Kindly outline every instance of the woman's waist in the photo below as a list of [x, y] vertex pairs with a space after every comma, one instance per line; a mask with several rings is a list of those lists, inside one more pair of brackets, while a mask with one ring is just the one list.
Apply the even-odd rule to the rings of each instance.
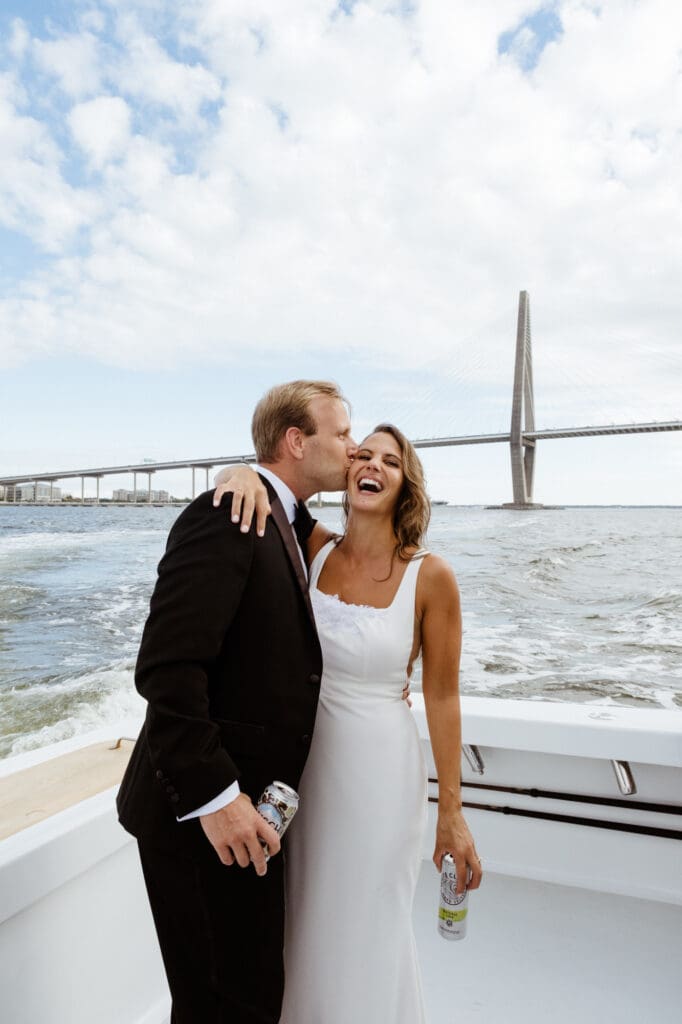
[[342, 690], [349, 688], [361, 690], [366, 692], [383, 693], [389, 696], [394, 695], [400, 696], [407, 681], [407, 673], [403, 671], [389, 674], [384, 673], [361, 673], [339, 670], [332, 666], [324, 666], [322, 681], [323, 689]]
[[318, 717], [321, 707], [326, 707], [328, 710], [353, 716], [382, 714], [393, 715], [397, 713], [410, 712], [409, 717], [413, 718], [409, 707], [403, 699], [401, 688], [395, 691], [369, 687], [361, 683], [347, 683], [346, 685], [322, 686], [318, 707]]

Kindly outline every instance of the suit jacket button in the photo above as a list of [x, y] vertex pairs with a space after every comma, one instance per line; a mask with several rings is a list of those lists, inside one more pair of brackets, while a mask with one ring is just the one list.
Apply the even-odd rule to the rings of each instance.
[[180, 800], [180, 796], [176, 793], [174, 793], [170, 798], [173, 803], [178, 803]]
[[311, 736], [309, 734], [305, 734], [300, 737], [300, 741], [303, 746], [307, 746], [310, 744], [311, 740]]
[[175, 791], [173, 786], [171, 785], [167, 785], [166, 788], [166, 792], [169, 794], [173, 794]]
[[310, 675], [309, 680], [311, 684], [315, 684], [315, 685], [320, 683], [320, 676], [314, 673]]

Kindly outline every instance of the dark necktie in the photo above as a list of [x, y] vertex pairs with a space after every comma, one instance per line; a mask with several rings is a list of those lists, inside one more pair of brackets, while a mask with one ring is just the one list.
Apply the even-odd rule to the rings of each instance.
[[304, 501], [299, 501], [296, 508], [295, 516], [293, 522], [294, 531], [300, 546], [305, 551], [306, 542], [314, 528], [314, 522]]

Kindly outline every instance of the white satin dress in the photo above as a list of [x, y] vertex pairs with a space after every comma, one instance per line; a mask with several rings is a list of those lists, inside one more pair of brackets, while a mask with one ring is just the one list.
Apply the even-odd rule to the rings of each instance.
[[402, 695], [413, 639], [417, 576], [423, 560], [420, 553], [408, 564], [393, 603], [386, 609], [347, 604], [318, 590], [316, 584], [334, 542], [327, 543], [310, 566], [310, 591], [322, 648], [324, 669], [313, 741], [300, 787], [300, 806], [288, 835], [284, 1005], [279, 1024], [426, 1024], [412, 924], [412, 906], [420, 866], [422, 837], [426, 820], [427, 773], [415, 720]]

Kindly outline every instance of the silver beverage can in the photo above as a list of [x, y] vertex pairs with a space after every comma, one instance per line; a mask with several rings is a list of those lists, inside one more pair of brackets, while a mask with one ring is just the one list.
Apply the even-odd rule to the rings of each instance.
[[468, 890], [460, 894], [456, 893], [456, 874], [454, 860], [450, 854], [445, 854], [442, 861], [440, 892], [440, 899], [438, 915], [438, 932], [444, 938], [450, 940], [458, 940], [464, 938], [466, 933], [468, 910]]
[[[263, 818], [273, 827], [280, 837], [284, 834], [299, 807], [299, 797], [295, 790], [284, 783], [279, 781], [275, 781], [266, 787], [257, 804], [256, 808]], [[266, 859], [270, 859], [267, 844], [263, 843]]]

